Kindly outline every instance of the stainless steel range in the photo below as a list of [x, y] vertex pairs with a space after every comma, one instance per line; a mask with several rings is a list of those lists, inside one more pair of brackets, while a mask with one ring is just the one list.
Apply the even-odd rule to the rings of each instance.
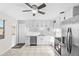
[[60, 46], [61, 42], [61, 38], [55, 38], [55, 40], [54, 47], [57, 52], [58, 55], [61, 55], [61, 44]]

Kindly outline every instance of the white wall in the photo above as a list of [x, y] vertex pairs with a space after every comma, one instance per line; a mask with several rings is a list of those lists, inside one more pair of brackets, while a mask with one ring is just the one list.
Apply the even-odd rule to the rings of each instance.
[[[39, 32], [44, 35], [52, 35], [53, 37], [53, 20], [41, 20], [37, 19], [39, 20], [20, 20], [18, 21], [20, 25], [21, 24], [25, 24], [26, 25], [25, 28], [26, 26], [26, 31], [35, 32]], [[24, 30], [25, 29], [21, 28], [22, 29]], [[48, 29], [49, 27], [49, 31]], [[27, 31], [27, 29], [28, 29], [28, 30]]]
[[13, 43], [12, 42], [12, 28], [13, 24], [12, 26], [13, 22], [12, 19], [13, 21], [13, 19], [7, 15], [6, 15], [2, 13], [0, 13], [0, 20], [5, 20], [5, 38], [4, 39], [0, 39], [0, 55], [6, 51], [11, 48]]

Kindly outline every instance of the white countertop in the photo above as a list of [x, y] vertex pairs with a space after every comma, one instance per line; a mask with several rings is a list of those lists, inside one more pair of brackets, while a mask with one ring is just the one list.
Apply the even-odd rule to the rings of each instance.
[[27, 31], [26, 36], [37, 36], [41, 34], [38, 32], [28, 32]]

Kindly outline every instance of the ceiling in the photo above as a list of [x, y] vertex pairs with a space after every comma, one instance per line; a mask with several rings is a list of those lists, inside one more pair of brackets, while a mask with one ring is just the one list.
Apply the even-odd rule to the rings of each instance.
[[[47, 13], [44, 15], [38, 14], [35, 16], [32, 15], [32, 12], [27, 12], [29, 13], [25, 12], [26, 13], [22, 12], [22, 10], [29, 9], [30, 9], [28, 6], [22, 3], [0, 3], [0, 13], [3, 13], [11, 17], [16, 19], [17, 20], [22, 20], [35, 19], [44, 19], [44, 20], [48, 19], [52, 19], [52, 20], [57, 16], [59, 12], [68, 10], [69, 9], [76, 5], [79, 5], [76, 3], [46, 3], [47, 6], [45, 8], [41, 9], [43, 11]], [[38, 7], [41, 3], [35, 3]], [[34, 3], [30, 3], [31, 5], [34, 4]]]

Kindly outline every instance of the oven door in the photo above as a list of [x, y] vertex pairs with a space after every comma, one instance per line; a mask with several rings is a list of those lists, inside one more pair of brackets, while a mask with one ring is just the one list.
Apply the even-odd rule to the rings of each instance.
[[56, 38], [55, 40], [54, 47], [58, 55], [61, 55], [61, 46], [60, 42], [61, 44], [60, 38]]

